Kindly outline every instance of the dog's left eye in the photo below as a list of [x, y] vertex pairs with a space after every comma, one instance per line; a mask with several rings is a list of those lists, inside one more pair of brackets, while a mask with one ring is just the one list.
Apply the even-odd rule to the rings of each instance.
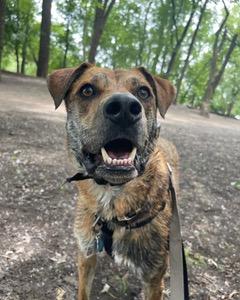
[[94, 95], [94, 89], [92, 85], [90, 84], [86, 84], [83, 86], [82, 87], [79, 92], [81, 96], [86, 97], [90, 97]]
[[148, 87], [144, 86], [140, 87], [137, 91], [137, 94], [140, 98], [144, 100], [148, 98], [150, 96], [150, 92]]

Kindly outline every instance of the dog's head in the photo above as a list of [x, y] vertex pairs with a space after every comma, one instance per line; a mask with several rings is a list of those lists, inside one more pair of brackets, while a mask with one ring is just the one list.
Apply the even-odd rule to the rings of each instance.
[[142, 172], [150, 154], [153, 143], [157, 136], [157, 108], [163, 118], [175, 95], [175, 89], [167, 80], [153, 76], [142, 67], [129, 70], [113, 70], [97, 67], [88, 63], [83, 63], [77, 68], [68, 68], [55, 71], [48, 78], [48, 87], [57, 108], [64, 98], [67, 112], [67, 129], [68, 145], [78, 164], [85, 167], [89, 175], [96, 179], [102, 179], [112, 184], [122, 184], [136, 177]]

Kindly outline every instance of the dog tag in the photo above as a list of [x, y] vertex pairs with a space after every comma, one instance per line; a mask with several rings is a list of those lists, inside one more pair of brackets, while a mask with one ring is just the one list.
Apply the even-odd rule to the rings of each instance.
[[104, 247], [104, 245], [103, 238], [101, 233], [98, 233], [95, 238], [95, 244], [96, 252], [102, 252]]

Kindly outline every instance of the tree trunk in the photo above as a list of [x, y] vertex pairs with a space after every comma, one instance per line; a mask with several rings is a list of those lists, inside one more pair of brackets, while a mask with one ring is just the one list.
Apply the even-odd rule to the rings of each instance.
[[70, 28], [69, 30], [70, 24], [70, 20], [67, 25], [67, 27], [65, 35], [65, 46], [64, 53], [63, 64], [63, 68], [65, 68], [67, 64], [67, 57], [69, 46], [69, 40]]
[[22, 55], [21, 70], [21, 74], [25, 74], [26, 56], [27, 52], [26, 50], [28, 49], [26, 49], [27, 47], [27, 44], [24, 40], [24, 42], [22, 50]]
[[232, 98], [232, 101], [228, 104], [226, 112], [226, 116], [230, 117], [235, 103], [236, 102], [235, 98]]
[[170, 49], [166, 46], [164, 50], [163, 55], [161, 57], [161, 67], [160, 74], [164, 74], [164, 70], [166, 69], [165, 67], [167, 64], [166, 59], [167, 61], [167, 55], [169, 50]]
[[159, 59], [161, 52], [162, 48], [158, 47], [154, 56], [152, 65], [151, 69], [152, 73], [156, 73], [156, 70]]
[[163, 27], [162, 25], [159, 29], [157, 44], [158, 46], [155, 53], [152, 64], [151, 68], [151, 72], [154, 73], [156, 73], [157, 65], [159, 61], [159, 58], [163, 50], [162, 44], [161, 43], [162, 35], [164, 34]]
[[5, 0], [0, 0], [0, 81], [1, 79], [2, 60], [2, 56], [4, 41], [4, 33], [5, 17], [5, 4], [6, 6]]
[[26, 56], [27, 56], [27, 49], [29, 37], [30, 24], [29, 23], [29, 14], [27, 17], [25, 30], [23, 46], [22, 47], [22, 55], [21, 72], [23, 74], [25, 74]]
[[175, 0], [171, 0], [171, 2], [170, 0], [172, 8], [171, 11], [172, 25], [174, 26], [175, 30], [175, 36], [177, 42], [179, 40], [178, 33], [177, 19], [176, 16], [176, 5]]
[[226, 13], [225, 17], [222, 22], [218, 30], [215, 35], [215, 40], [213, 48], [213, 57], [212, 55], [210, 74], [206, 90], [202, 99], [202, 104], [200, 110], [200, 114], [207, 117], [209, 116], [209, 105], [212, 98], [216, 89], [220, 82], [225, 70], [227, 64], [235, 47], [236, 47], [236, 42], [239, 34], [235, 34], [232, 38], [226, 54], [223, 61], [219, 71], [217, 71], [217, 63], [218, 57], [225, 41], [226, 39], [226, 31], [224, 31], [222, 38], [222, 39], [219, 43], [219, 38], [224, 27], [227, 21], [229, 14], [229, 13], [226, 7], [225, 6]]
[[207, 4], [209, 1], [210, 0], [206, 0], [202, 8], [201, 9], [200, 14], [196, 28], [192, 36], [191, 42], [189, 47], [186, 59], [185, 59], [183, 67], [180, 73], [181, 74], [179, 79], [177, 83], [177, 92], [175, 100], [175, 104], [176, 103], [180, 92], [182, 81], [185, 75], [186, 70], [189, 64], [189, 61], [197, 35], [198, 32], [205, 12]]
[[86, 61], [87, 57], [87, 48], [86, 50], [87, 46], [86, 43], [87, 31], [88, 21], [87, 12], [86, 15], [84, 17], [83, 30], [82, 35], [82, 39], [83, 55], [83, 61]]
[[[167, 70], [164, 77], [167, 78], [168, 78], [174, 66], [174, 64], [183, 41], [187, 34], [188, 30], [189, 29], [194, 15], [196, 10], [196, 6], [194, 2], [193, 5], [192, 10], [186, 25], [185, 26], [181, 35], [179, 39], [178, 37], [178, 33], [176, 31], [176, 37], [177, 41], [175, 46], [173, 49], [170, 60], [168, 65]], [[174, 25], [176, 28], [175, 20], [175, 16], [174, 19]]]
[[18, 44], [15, 44], [15, 49], [16, 63], [16, 72], [19, 73], [20, 72], [20, 68], [19, 55], [19, 49]]
[[41, 28], [40, 37], [39, 54], [38, 59], [37, 76], [40, 77], [46, 77], [48, 72], [49, 51], [50, 42], [51, 22], [51, 8], [52, 0], [43, 0], [42, 5], [42, 15]]
[[97, 48], [99, 44], [103, 31], [105, 25], [108, 17], [113, 6], [116, 0], [111, 0], [109, 4], [108, 6], [108, 4], [109, 0], [98, 0], [97, 2], [97, 6], [95, 12], [95, 16], [92, 35], [88, 60], [90, 63], [94, 63], [97, 51]]
[[19, 73], [20, 71], [20, 66], [19, 51], [19, 42], [17, 38], [15, 45], [15, 49], [16, 63], [16, 72]]
[[139, 47], [137, 63], [138, 65], [142, 65], [142, 56], [145, 44], [146, 35], [146, 31], [148, 18], [149, 13], [152, 3], [152, 1], [151, 0], [148, 4], [147, 9], [146, 7], [146, 12], [144, 20], [143, 29], [143, 33], [140, 38], [139, 36], [140, 42], [140, 47]]
[[225, 70], [226, 66], [229, 61], [230, 58], [233, 51], [236, 46], [236, 42], [238, 37], [238, 34], [235, 34], [232, 39], [225, 57], [220, 69], [215, 75], [213, 78], [209, 80], [208, 85], [202, 100], [201, 110], [200, 111], [201, 115], [208, 117], [209, 115], [209, 105], [212, 98], [216, 89], [220, 82]]
[[[217, 71], [217, 60], [220, 53], [221, 48], [224, 43], [223, 41], [219, 41], [222, 32], [229, 16], [229, 12], [223, 1], [225, 10], [225, 16], [222, 21], [218, 29], [215, 34], [215, 38], [214, 40], [212, 56], [210, 64], [209, 78], [207, 84], [207, 86], [202, 99], [202, 103], [200, 107], [200, 113], [202, 116], [209, 117], [209, 105], [211, 98], [213, 95], [215, 90], [214, 87], [214, 83]], [[225, 33], [222, 38], [222, 39], [226, 39]]]
[[[162, 37], [165, 35], [167, 35], [168, 29], [163, 26], [160, 26], [158, 30], [159, 30], [158, 34], [157, 45], [158, 45], [156, 50], [154, 56], [151, 68], [151, 72], [154, 73], [156, 73], [157, 69], [157, 63], [158, 65], [160, 54], [161, 56], [161, 72], [162, 74], [163, 64], [164, 66], [163, 61], [165, 60], [167, 52], [166, 47], [164, 48], [162, 42]], [[164, 5], [163, 3], [162, 5]], [[164, 53], [163, 51], [164, 50]]]
[[20, 42], [18, 32], [19, 32], [20, 24], [19, 26], [20, 20], [20, 5], [19, 1], [21, 0], [17, 0], [16, 3], [16, 33], [16, 38], [14, 47], [15, 47], [16, 64], [16, 72], [19, 73], [20, 71], [20, 60], [19, 55], [20, 49]]

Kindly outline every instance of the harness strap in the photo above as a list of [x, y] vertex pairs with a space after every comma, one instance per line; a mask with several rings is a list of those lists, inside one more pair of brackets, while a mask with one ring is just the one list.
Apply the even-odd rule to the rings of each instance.
[[180, 224], [180, 220], [177, 207], [176, 194], [172, 177], [172, 169], [168, 163], [168, 167], [170, 175], [169, 189], [171, 194], [172, 202], [172, 216], [170, 226], [169, 238], [170, 252], [170, 289], [171, 293], [170, 300], [189, 300], [188, 280], [186, 260], [185, 255], [184, 248], [181, 235]]
[[118, 218], [113, 218], [112, 221], [119, 226], [124, 227], [127, 229], [136, 229], [141, 227], [144, 226], [152, 221], [159, 213], [161, 211], [165, 208], [165, 203], [163, 203], [159, 208], [155, 210], [155, 212], [150, 215], [149, 216], [149, 212], [151, 208], [149, 205], [145, 205], [145, 206], [130, 217], [128, 218], [119, 220]]

